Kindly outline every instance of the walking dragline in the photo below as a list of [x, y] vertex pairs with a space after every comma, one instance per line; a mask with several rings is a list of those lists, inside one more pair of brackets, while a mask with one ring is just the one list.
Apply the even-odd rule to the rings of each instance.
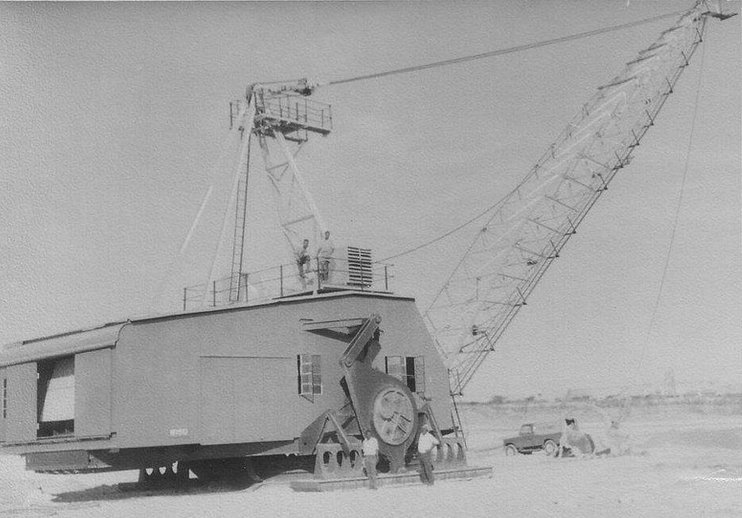
[[[362, 484], [361, 441], [368, 433], [378, 438], [382, 467], [399, 475], [380, 479], [382, 484], [406, 480], [405, 469], [416, 462], [416, 442], [423, 424], [429, 424], [440, 439], [436, 475], [446, 477], [468, 477], [490, 473], [489, 468], [466, 467], [465, 444], [453, 403], [529, 296], [533, 289], [618, 171], [626, 166], [701, 42], [707, 18], [712, 15], [701, 0], [686, 12], [587, 102], [520, 184], [499, 205], [422, 316], [411, 298], [390, 293], [385, 266], [372, 262], [370, 249], [324, 243], [324, 254], [304, 258], [303, 239], [319, 244], [328, 231], [297, 167], [298, 154], [311, 134], [327, 135], [332, 130], [331, 106], [308, 99], [315, 87], [308, 82], [251, 85], [243, 99], [231, 105], [231, 135], [240, 150], [217, 249], [224, 247], [231, 218], [235, 220], [229, 276], [219, 278], [215, 259], [206, 284], [183, 289], [183, 312], [128, 320], [9, 345], [0, 352], [1, 411], [0, 440], [4, 452], [24, 455], [29, 470], [60, 472], [140, 469], [142, 483], [164, 479], [211, 478], [300, 468], [315, 474], [315, 480], [295, 483], [301, 490]], [[251, 147], [257, 141], [267, 177], [275, 190], [280, 225], [293, 253], [291, 264], [258, 272], [245, 272], [245, 230]]]

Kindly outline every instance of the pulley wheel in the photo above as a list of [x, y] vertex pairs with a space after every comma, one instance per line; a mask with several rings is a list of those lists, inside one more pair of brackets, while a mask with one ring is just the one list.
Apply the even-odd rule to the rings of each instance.
[[414, 408], [413, 403], [407, 395], [399, 388], [392, 386], [387, 386], [378, 392], [374, 401], [373, 409], [373, 424], [381, 440], [390, 445], [398, 445], [403, 443], [414, 433]]

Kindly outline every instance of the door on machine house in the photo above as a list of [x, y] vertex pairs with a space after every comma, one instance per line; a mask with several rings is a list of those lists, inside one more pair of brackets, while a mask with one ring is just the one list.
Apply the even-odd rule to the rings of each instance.
[[36, 440], [37, 436], [37, 362], [28, 362], [20, 364], [5, 366], [3, 377], [3, 407], [4, 439], [7, 444], [30, 442]]
[[0, 440], [9, 443], [22, 443], [53, 438], [92, 438], [109, 436], [111, 432], [111, 364], [112, 352], [110, 348], [6, 366], [0, 370]]
[[290, 440], [294, 438], [293, 413], [287, 410], [293, 408], [297, 397], [296, 384], [296, 359], [285, 357], [242, 357], [203, 356], [199, 359], [200, 383], [199, 426], [199, 443], [204, 444], [216, 444]]
[[62, 357], [41, 360], [37, 361], [38, 375], [37, 393], [38, 397], [38, 431], [37, 435], [40, 439], [66, 436], [82, 439], [106, 437], [111, 434], [111, 361], [112, 351], [109, 347]]
[[82, 438], [104, 437], [110, 435], [112, 431], [111, 417], [112, 407], [111, 394], [113, 349], [108, 348], [75, 354], [75, 388], [74, 395], [75, 417], [75, 436]]

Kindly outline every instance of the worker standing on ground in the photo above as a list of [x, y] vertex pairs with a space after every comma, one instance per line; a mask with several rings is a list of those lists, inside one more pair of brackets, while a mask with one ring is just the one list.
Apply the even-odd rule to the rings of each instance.
[[329, 277], [329, 266], [335, 249], [333, 243], [330, 238], [330, 232], [325, 230], [324, 237], [319, 246], [317, 253], [317, 258], [319, 269], [320, 280], [326, 282]]
[[364, 465], [369, 482], [369, 489], [377, 490], [377, 474], [376, 467], [378, 460], [378, 442], [369, 429], [367, 429], [364, 434], [365, 438], [362, 444], [362, 449]]
[[559, 441], [558, 457], [573, 456], [577, 456], [581, 454], [581, 450], [574, 444], [580, 440], [580, 435], [576, 421], [572, 418], [566, 418], [563, 427], [562, 434]]
[[574, 456], [575, 457], [582, 457], [593, 454], [595, 449], [594, 444], [589, 435], [581, 431], [575, 419], [573, 418], [566, 418], [564, 428], [559, 442], [558, 457]]
[[429, 425], [423, 424], [421, 428], [421, 434], [418, 440], [418, 456], [420, 464], [420, 474], [421, 480], [424, 484], [433, 486], [434, 482], [434, 478], [432, 460], [432, 452], [435, 447], [440, 444], [439, 440], [431, 434]]
[[296, 261], [301, 281], [304, 288], [306, 288], [306, 274], [309, 268], [311, 257], [309, 251], [309, 240], [304, 238], [302, 247], [296, 254]]
[[[597, 405], [593, 404], [594, 409], [599, 412], [603, 418], [606, 427], [605, 438], [605, 448], [599, 452], [600, 454], [619, 455], [624, 455], [630, 453], [629, 435], [625, 431], [621, 429], [621, 422], [629, 415], [629, 408], [627, 404], [622, 405], [619, 416], [615, 416]], [[630, 403], [630, 399], [625, 400]]]
[[606, 438], [609, 446], [607, 451], [612, 455], [624, 455], [629, 454], [631, 450], [629, 442], [629, 434], [620, 429], [620, 420], [612, 420], [607, 428], [606, 434]]

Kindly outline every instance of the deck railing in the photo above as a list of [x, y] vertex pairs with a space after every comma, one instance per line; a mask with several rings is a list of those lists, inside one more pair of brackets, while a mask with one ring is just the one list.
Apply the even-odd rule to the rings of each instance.
[[266, 96], [258, 100], [258, 111], [287, 122], [299, 124], [313, 131], [328, 132], [332, 129], [332, 116], [330, 104], [309, 100], [305, 97], [285, 94], [286, 95]]
[[390, 292], [390, 285], [393, 278], [390, 264], [374, 263], [360, 270], [344, 258], [332, 257], [326, 274], [322, 271], [316, 258], [311, 260], [310, 267], [305, 269], [302, 276], [297, 263], [283, 264], [257, 271], [228, 276], [212, 281], [209, 285], [203, 284], [184, 287], [182, 293], [182, 307], [184, 311], [198, 308], [223, 306], [240, 303], [258, 304], [279, 298], [337, 290], [348, 290], [370, 292]]

